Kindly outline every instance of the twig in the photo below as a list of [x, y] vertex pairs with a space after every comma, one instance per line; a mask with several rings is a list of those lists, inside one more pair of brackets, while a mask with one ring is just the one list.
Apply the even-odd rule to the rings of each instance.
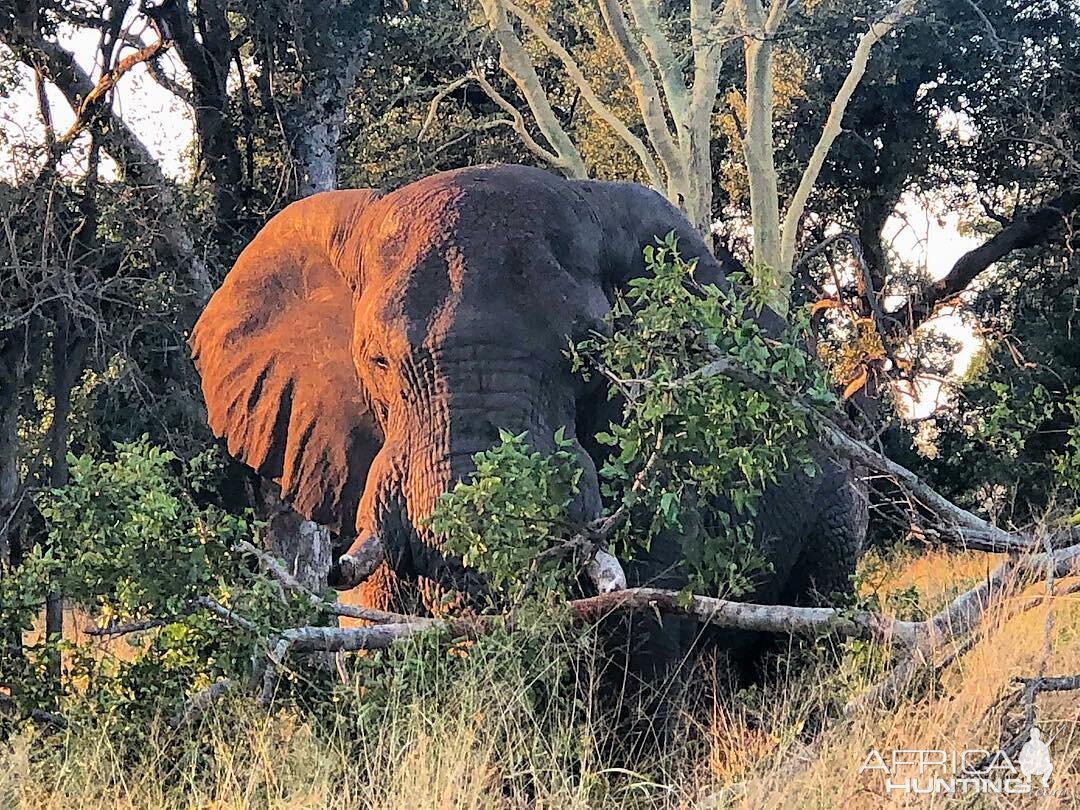
[[231, 679], [225, 679], [215, 683], [192, 696], [185, 704], [181, 712], [172, 719], [171, 726], [176, 727], [198, 721], [215, 704], [225, 695], [234, 690], [238, 685], [236, 681]]
[[194, 613], [201, 609], [207, 610], [227, 622], [250, 632], [255, 632], [257, 628], [251, 621], [208, 597], [200, 597], [193, 600], [171, 617], [157, 617], [124, 624], [110, 624], [101, 628], [91, 627], [84, 630], [85, 634], [92, 637], [110, 637], [126, 635], [164, 626], [173, 623]]
[[255, 672], [255, 682], [261, 681], [259, 704], [265, 706], [271, 704], [279, 670], [290, 653], [317, 652], [351, 652], [365, 650], [385, 649], [395, 643], [431, 629], [432, 624], [425, 622], [409, 622], [396, 624], [386, 624], [359, 628], [303, 627], [289, 630], [273, 641], [261, 673]]

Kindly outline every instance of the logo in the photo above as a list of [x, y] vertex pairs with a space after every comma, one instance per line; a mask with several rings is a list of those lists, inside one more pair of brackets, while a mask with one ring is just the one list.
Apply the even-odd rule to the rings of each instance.
[[885, 794], [942, 795], [1000, 794], [1011, 795], [1029, 794], [1040, 795], [1048, 794], [1053, 766], [1048, 742], [1043, 740], [1041, 730], [1032, 726], [1029, 738], [1023, 745], [1015, 762], [1004, 751], [992, 752], [982, 749], [951, 751], [940, 749], [896, 749], [884, 755], [876, 749], [870, 749], [859, 770], [859, 774], [880, 775]]

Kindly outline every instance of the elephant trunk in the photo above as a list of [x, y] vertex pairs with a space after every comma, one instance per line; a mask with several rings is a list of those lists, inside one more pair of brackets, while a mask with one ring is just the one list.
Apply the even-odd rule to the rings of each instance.
[[466, 357], [460, 364], [445, 356], [434, 357], [431, 369], [438, 373], [415, 375], [425, 382], [402, 393], [405, 407], [388, 416], [386, 445], [373, 465], [358, 519], [358, 539], [336, 572], [335, 587], [355, 586], [359, 575], [371, 572], [384, 557], [395, 572], [418, 579], [429, 605], [448, 590], [474, 596], [487, 592], [487, 584], [443, 548], [442, 541], [426, 524], [440, 497], [474, 472], [473, 455], [498, 444], [500, 429], [515, 434], [526, 433], [531, 446], [544, 455], [556, 451], [554, 435], [560, 426], [576, 446], [583, 471], [578, 494], [568, 513], [568, 520], [583, 523], [600, 515], [599, 489], [593, 462], [574, 438], [574, 392], [531, 369], [520, 370], [508, 361], [476, 363], [476, 352], [458, 352]]

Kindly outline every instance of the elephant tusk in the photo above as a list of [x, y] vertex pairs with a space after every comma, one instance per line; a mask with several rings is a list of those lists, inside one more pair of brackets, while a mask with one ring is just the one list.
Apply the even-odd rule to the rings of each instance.
[[598, 593], [604, 594], [626, 589], [627, 585], [626, 575], [618, 559], [612, 555], [602, 550], [597, 550], [593, 558], [585, 567], [585, 572], [596, 586]]
[[356, 587], [370, 577], [374, 572], [386, 559], [385, 547], [377, 535], [371, 534], [357, 540], [346, 554], [341, 555], [332, 568], [328, 580], [332, 587], [338, 590], [346, 590]]

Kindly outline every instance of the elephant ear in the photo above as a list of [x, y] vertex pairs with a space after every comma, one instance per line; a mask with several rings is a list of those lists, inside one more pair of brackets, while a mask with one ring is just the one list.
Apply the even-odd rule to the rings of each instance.
[[380, 194], [370, 190], [326, 192], [292, 204], [274, 217], [245, 249], [195, 325], [190, 342], [208, 410], [209, 423], [216, 436], [225, 437], [230, 454], [281, 485], [282, 495], [301, 515], [338, 531], [352, 532], [370, 463], [382, 445], [382, 435], [356, 373], [351, 351], [354, 322], [354, 290], [360, 284], [358, 224], [363, 212]]

